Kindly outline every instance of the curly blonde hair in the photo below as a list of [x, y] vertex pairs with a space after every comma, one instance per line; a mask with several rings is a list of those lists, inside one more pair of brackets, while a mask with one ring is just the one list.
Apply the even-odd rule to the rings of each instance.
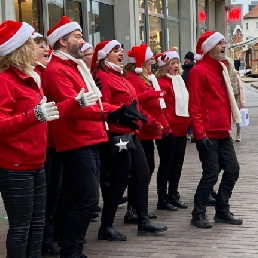
[[[124, 76], [125, 76], [130, 72], [135, 72], [136, 64], [134, 63], [129, 63], [125, 65], [123, 70], [124, 72]], [[139, 74], [139, 76], [147, 85], [152, 86], [151, 82], [148, 79], [148, 72], [144, 67], [142, 68], [143, 70], [141, 74]]]
[[32, 63], [36, 60], [36, 54], [34, 49], [34, 45], [35, 45], [33, 38], [29, 38], [24, 44], [9, 54], [2, 57], [0, 57], [0, 73], [1, 73], [10, 68], [12, 65], [16, 67], [26, 74], [33, 69], [30, 68], [35, 64]]
[[174, 58], [170, 60], [163, 66], [159, 67], [156, 73], [156, 76], [157, 78], [167, 76], [165, 75], [169, 72], [168, 71], [169, 66], [175, 64], [177, 61], [179, 65], [179, 75], [181, 75], [183, 71], [181, 67], [181, 64], [177, 58]]

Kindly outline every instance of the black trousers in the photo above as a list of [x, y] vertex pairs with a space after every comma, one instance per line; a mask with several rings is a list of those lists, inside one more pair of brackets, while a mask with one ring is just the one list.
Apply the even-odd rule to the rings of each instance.
[[108, 169], [106, 170], [110, 171], [110, 181], [108, 199], [104, 203], [103, 207], [101, 220], [103, 224], [108, 225], [112, 225], [114, 220], [116, 211], [121, 199], [128, 184], [130, 178], [134, 185], [133, 190], [135, 191], [136, 201], [135, 205], [138, 212], [148, 212], [148, 188], [150, 175], [148, 166], [144, 151], [139, 140], [138, 140], [137, 136], [133, 136], [134, 143], [137, 150], [131, 151], [122, 150], [116, 157], [110, 157], [110, 149], [109, 143], [103, 144], [101, 148], [100, 152], [102, 152], [101, 156], [104, 155], [109, 158]]
[[147, 161], [150, 173], [150, 177], [151, 177], [155, 169], [155, 165], [154, 150], [154, 141], [152, 140], [140, 140], [141, 144], [145, 153], [145, 154]]
[[64, 223], [65, 225], [60, 258], [68, 258], [73, 255], [80, 255], [83, 247], [82, 241], [85, 236], [92, 215], [98, 205], [99, 197], [99, 169], [100, 165], [99, 156], [99, 147], [95, 145], [93, 146], [89, 146], [67, 151], [61, 153], [64, 166], [63, 173], [63, 183], [62, 187], [63, 195], [62, 193], [63, 199], [67, 201], [64, 207], [65, 219]]
[[160, 163], [157, 174], [157, 191], [158, 195], [163, 195], [167, 194], [167, 185], [169, 182], [169, 193], [176, 192], [178, 191], [178, 187], [181, 175], [182, 168], [184, 161], [186, 145], [187, 140], [186, 137], [174, 137], [174, 139], [169, 140], [161, 139], [156, 141], [158, 152], [160, 159]]
[[45, 221], [45, 225], [44, 230], [42, 247], [48, 247], [52, 245], [54, 229], [53, 226], [53, 221], [60, 193], [62, 182], [62, 175], [63, 165], [60, 153], [57, 153], [54, 148], [47, 148], [46, 155], [46, 160], [44, 165], [45, 169], [46, 177], [46, 181], [47, 195], [46, 202]]
[[7, 213], [9, 224], [9, 226], [6, 243], [7, 255], [8, 258], [37, 258], [41, 257], [41, 249], [44, 225], [46, 194], [46, 181], [44, 169], [32, 171], [17, 171], [0, 169], [0, 190], [3, 200], [5, 209]]
[[239, 176], [239, 166], [231, 137], [229, 136], [223, 139], [210, 139], [213, 144], [210, 148], [210, 152], [203, 149], [198, 149], [199, 154], [199, 158], [202, 164], [203, 173], [195, 194], [194, 199], [194, 209], [192, 213], [193, 216], [203, 214], [205, 214], [208, 200], [210, 192], [217, 181], [220, 170], [220, 167], [222, 167], [224, 171], [216, 199], [216, 204], [215, 206], [217, 215], [222, 216], [230, 210], [229, 202], [234, 186]]

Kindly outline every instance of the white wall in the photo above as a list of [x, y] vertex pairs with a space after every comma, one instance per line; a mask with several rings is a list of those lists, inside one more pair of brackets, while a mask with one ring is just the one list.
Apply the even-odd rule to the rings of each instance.
[[[245, 41], [248, 36], [257, 37], [258, 33], [258, 29], [256, 27], [256, 23], [258, 23], [258, 18], [253, 18], [249, 19], [244, 19], [243, 22], [243, 33], [244, 39]], [[248, 30], [246, 30], [246, 23], [248, 23]]]

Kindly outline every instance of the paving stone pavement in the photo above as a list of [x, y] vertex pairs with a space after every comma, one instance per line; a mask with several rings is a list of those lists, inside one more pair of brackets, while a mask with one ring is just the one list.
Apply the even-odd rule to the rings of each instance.
[[[157, 195], [156, 194], [156, 171], [154, 174], [150, 185], [149, 204], [149, 212], [155, 212], [159, 219], [152, 221], [158, 224], [168, 226], [168, 231], [158, 236], [137, 236], [137, 227], [134, 225], [125, 225], [122, 220], [126, 210], [126, 205], [119, 206], [114, 225], [117, 230], [127, 235], [128, 240], [125, 242], [113, 242], [97, 240], [97, 234], [100, 223], [100, 218], [95, 222], [91, 223], [87, 235], [87, 243], [84, 249], [89, 258], [107, 258], [126, 257], [130, 258], [139, 257], [162, 258], [194, 258], [209, 257], [213, 258], [222, 257], [258, 257], [258, 207], [257, 202], [258, 190], [257, 186], [258, 178], [257, 164], [258, 165], [257, 137], [258, 121], [258, 90], [250, 86], [250, 84], [245, 84], [247, 99], [247, 104], [249, 108], [250, 120], [250, 125], [242, 129], [242, 142], [235, 145], [241, 169], [240, 176], [230, 201], [231, 207], [231, 211], [245, 220], [242, 226], [235, 226], [224, 224], [217, 224], [213, 221], [214, 211], [214, 207], [208, 207], [207, 210], [208, 219], [212, 222], [213, 227], [210, 229], [198, 229], [190, 225], [191, 213], [193, 206], [193, 197], [201, 175], [201, 167], [194, 144], [188, 142], [184, 166], [180, 183], [180, 191], [181, 199], [189, 204], [189, 209], [173, 212], [156, 210]], [[5, 240], [7, 228], [7, 223], [6, 216], [3, 205], [1, 200], [0, 205], [0, 258], [4, 258], [6, 253], [5, 248]], [[232, 136], [235, 137], [235, 128], [233, 128]], [[158, 158], [156, 154], [157, 162], [158, 165]], [[214, 188], [217, 189], [218, 185]]]

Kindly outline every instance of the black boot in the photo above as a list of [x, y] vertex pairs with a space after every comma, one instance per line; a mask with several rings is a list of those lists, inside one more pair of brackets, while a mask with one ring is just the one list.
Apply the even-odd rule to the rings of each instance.
[[157, 209], [161, 210], [176, 211], [179, 209], [168, 202], [168, 198], [167, 194], [164, 195], [159, 195], [158, 198]]
[[211, 223], [207, 220], [207, 218], [205, 214], [202, 214], [198, 215], [193, 215], [191, 221], [191, 225], [193, 225], [197, 227], [198, 228], [202, 228], [207, 229], [212, 227]]
[[98, 238], [100, 240], [118, 241], [126, 241], [127, 239], [126, 235], [124, 235], [115, 230], [111, 225], [107, 225], [101, 224], [100, 229], [99, 227]]
[[[138, 222], [138, 216], [136, 210], [131, 206], [129, 206], [127, 211], [124, 217], [124, 223], [131, 224], [136, 224], [137, 226]], [[148, 215], [150, 219], [157, 219], [157, 216], [154, 214], [150, 214]]]
[[172, 205], [182, 209], [186, 209], [188, 208], [188, 204], [184, 203], [180, 200], [180, 196], [178, 192], [173, 192], [169, 194], [169, 201]]
[[167, 226], [157, 226], [153, 224], [152, 224], [150, 220], [147, 212], [139, 212], [138, 215], [138, 235], [155, 235], [158, 233], [162, 232], [167, 231]]
[[215, 206], [216, 202], [216, 200], [211, 196], [213, 195], [209, 194], [209, 197], [207, 205], [210, 206]]

